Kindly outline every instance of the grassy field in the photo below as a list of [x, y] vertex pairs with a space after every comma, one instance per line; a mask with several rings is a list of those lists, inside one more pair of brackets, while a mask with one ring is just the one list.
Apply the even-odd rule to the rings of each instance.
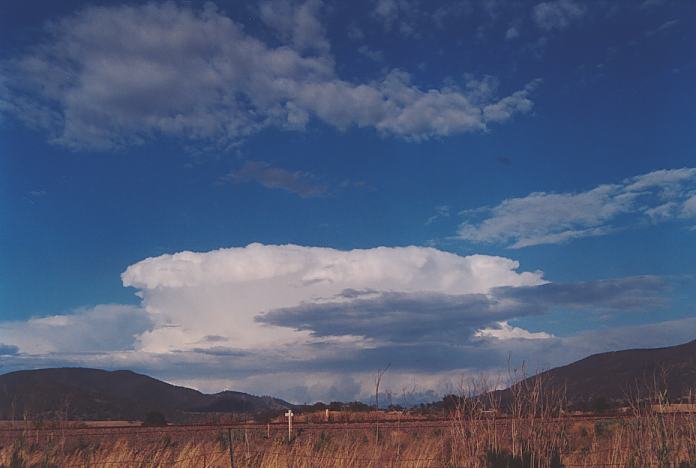
[[[500, 402], [478, 398], [459, 398], [446, 419], [414, 420], [405, 415], [390, 414], [385, 422], [370, 421], [366, 414], [323, 422], [320, 414], [300, 417], [289, 441], [286, 427], [279, 424], [213, 425], [156, 427], [89, 425], [61, 422], [38, 428], [28, 421], [0, 428], [0, 465], [10, 467], [65, 467], [130, 466], [231, 467], [230, 453], [236, 467], [510, 467], [674, 467], [683, 468], [696, 467], [696, 413], [674, 411], [657, 391], [650, 401], [638, 401], [619, 415], [571, 415], [564, 411], [563, 398], [556, 393], [545, 394], [540, 385], [514, 391], [512, 400], [502, 407]], [[373, 412], [372, 417], [386, 415]]]
[[287, 431], [276, 427], [183, 427], [116, 429], [103, 428], [40, 430], [32, 429], [3, 433], [0, 461], [4, 466], [61, 466], [168, 466], [197, 467], [230, 466], [229, 451], [231, 437], [235, 466], [284, 467], [370, 467], [393, 466], [422, 467], [446, 466], [479, 467], [565, 466], [688, 467], [696, 466], [696, 417], [691, 414], [665, 414], [648, 413], [620, 418], [562, 418], [484, 419], [464, 418], [426, 424], [414, 422], [395, 423], [303, 425], [296, 427], [291, 442], [287, 438]]

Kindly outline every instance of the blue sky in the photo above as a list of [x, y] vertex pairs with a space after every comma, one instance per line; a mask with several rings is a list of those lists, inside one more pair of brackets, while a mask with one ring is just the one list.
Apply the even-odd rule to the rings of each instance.
[[[44, 2], [34, 0], [0, 6], [0, 362], [5, 370], [56, 365], [131, 368], [210, 391], [229, 387], [299, 400], [364, 397], [374, 368], [391, 361], [393, 388], [417, 376], [422, 389], [440, 391], [449, 378], [499, 370], [508, 351], [541, 367], [561, 364], [593, 352], [624, 347], [670, 345], [695, 338], [693, 278], [696, 255], [696, 119], [695, 4], [675, 1], [613, 2], [562, 0], [522, 2], [424, 2], [416, 0], [375, 0], [345, 3], [326, 0], [198, 3]], [[239, 357], [237, 365], [225, 364], [230, 355]]]

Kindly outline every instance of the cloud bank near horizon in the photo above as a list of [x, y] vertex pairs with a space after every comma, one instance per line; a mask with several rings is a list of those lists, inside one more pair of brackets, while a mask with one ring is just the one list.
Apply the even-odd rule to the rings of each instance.
[[[139, 306], [102, 305], [67, 314], [0, 323], [1, 362], [5, 369], [42, 366], [67, 365], [133, 369], [206, 390], [236, 389], [260, 393], [271, 393], [300, 402], [321, 399], [350, 399], [368, 396], [374, 367], [391, 362], [391, 388], [407, 387], [415, 376], [421, 389], [439, 392], [460, 376], [503, 369], [509, 352], [540, 366], [557, 365], [587, 354], [630, 343], [668, 343], [685, 334], [684, 328], [670, 339], [658, 334], [640, 339], [618, 330], [601, 332], [591, 346], [579, 334], [562, 337], [549, 330], [529, 331], [514, 324], [517, 319], [557, 312], [582, 312], [588, 318], [660, 309], [668, 284], [659, 277], [647, 276], [564, 284], [548, 282], [541, 272], [519, 271], [519, 263], [508, 258], [480, 255], [462, 256], [426, 247], [384, 247], [346, 251], [313, 247], [255, 244], [200, 253], [184, 252], [145, 259], [128, 267], [122, 275], [124, 285], [135, 288], [142, 301]], [[650, 325], [657, 330], [676, 327], [666, 322]], [[688, 320], [681, 325], [694, 327]]]

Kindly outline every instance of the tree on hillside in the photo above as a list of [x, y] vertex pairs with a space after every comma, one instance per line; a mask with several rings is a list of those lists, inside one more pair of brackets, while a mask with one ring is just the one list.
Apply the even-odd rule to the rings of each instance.
[[165, 417], [161, 412], [155, 411], [148, 412], [143, 421], [142, 425], [150, 427], [164, 426], [168, 425]]

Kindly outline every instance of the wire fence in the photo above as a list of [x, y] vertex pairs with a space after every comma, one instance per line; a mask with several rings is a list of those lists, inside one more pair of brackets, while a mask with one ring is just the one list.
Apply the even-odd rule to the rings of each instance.
[[[432, 420], [428, 421], [399, 421], [360, 423], [295, 424], [291, 434], [285, 424], [240, 424], [174, 425], [161, 427], [124, 426], [102, 427], [0, 427], [0, 450], [11, 445], [24, 448], [25, 453], [44, 454], [45, 463], [7, 466], [84, 467], [132, 466], [137, 467], [218, 467], [249, 468], [257, 466], [299, 467], [348, 466], [352, 467], [455, 468], [472, 466], [453, 462], [457, 458], [446, 452], [456, 431], [456, 420]], [[635, 447], [614, 445], [607, 447], [595, 446], [557, 451], [564, 467], [620, 467], [624, 466], [665, 467], [670, 465], [644, 460], [639, 464], [632, 465], [609, 456]], [[339, 453], [331, 452], [331, 442], [350, 438]], [[500, 424], [505, 431], [510, 421], [473, 421], [481, 425]], [[406, 449], [419, 443], [428, 449], [420, 452]], [[611, 417], [593, 417], [593, 421], [620, 421]], [[558, 421], [536, 421], [535, 425], [558, 424]], [[676, 466], [696, 467], [696, 463]], [[468, 420], [469, 429], [476, 427]], [[429, 445], [418, 441], [429, 440]], [[56, 464], [51, 458], [60, 459]], [[411, 437], [405, 443], [404, 436]], [[471, 434], [462, 437], [476, 437]]]

